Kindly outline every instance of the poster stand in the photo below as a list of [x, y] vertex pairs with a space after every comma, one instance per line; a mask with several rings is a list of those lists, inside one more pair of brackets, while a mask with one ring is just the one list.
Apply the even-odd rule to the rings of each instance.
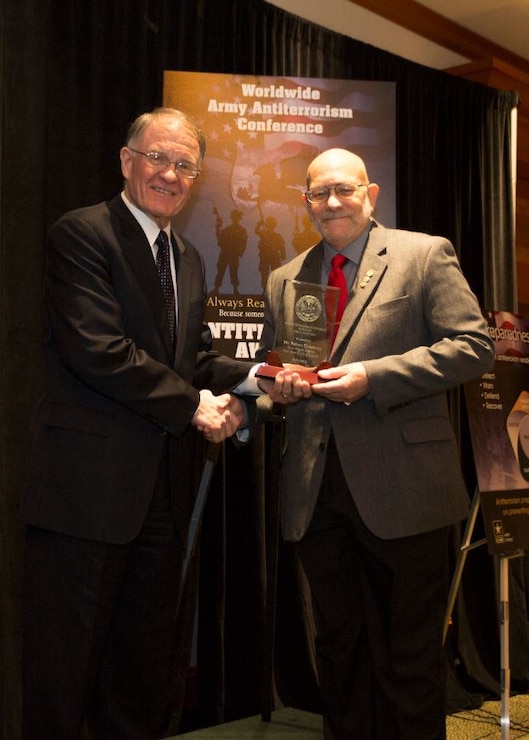
[[[494, 343], [495, 359], [493, 368], [479, 377], [467, 382], [464, 387], [477, 479], [477, 484], [449, 594], [443, 633], [443, 643], [445, 642], [467, 554], [472, 549], [487, 543], [489, 554], [495, 556], [499, 570], [498, 617], [500, 633], [501, 739], [508, 740], [510, 728], [509, 704], [510, 694], [509, 597], [509, 560], [523, 556], [529, 545], [529, 317], [504, 311], [482, 309], [490, 337]], [[486, 537], [473, 543], [472, 539], [478, 513], [481, 507]]]
[[[499, 612], [500, 634], [500, 676], [501, 698], [501, 740], [509, 740], [510, 736], [510, 653], [509, 630], [509, 560], [523, 556], [525, 551], [519, 549], [506, 553], [500, 553], [498, 557], [499, 565]], [[469, 516], [463, 537], [463, 541], [451, 584], [445, 618], [443, 636], [443, 644], [445, 643], [468, 552], [487, 543], [487, 539], [483, 538], [472, 543], [473, 532], [480, 507], [480, 492], [476, 489], [473, 499]]]

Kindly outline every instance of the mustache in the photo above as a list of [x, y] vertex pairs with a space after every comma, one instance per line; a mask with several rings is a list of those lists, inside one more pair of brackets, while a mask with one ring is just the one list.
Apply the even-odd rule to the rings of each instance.
[[335, 220], [344, 216], [345, 212], [341, 209], [338, 211], [329, 211], [325, 213], [325, 214], [321, 216], [320, 220], [324, 222], [326, 221], [330, 221]]

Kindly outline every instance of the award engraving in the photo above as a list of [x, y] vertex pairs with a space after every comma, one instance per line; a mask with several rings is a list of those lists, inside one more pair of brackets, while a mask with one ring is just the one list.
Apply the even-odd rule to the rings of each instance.
[[312, 383], [319, 382], [318, 370], [332, 366], [328, 359], [331, 347], [332, 330], [335, 324], [340, 289], [323, 284], [316, 284], [295, 280], [285, 280], [283, 286], [273, 351], [268, 353], [266, 365], [259, 369], [257, 376], [269, 379], [275, 376], [284, 363], [294, 365], [302, 377]]

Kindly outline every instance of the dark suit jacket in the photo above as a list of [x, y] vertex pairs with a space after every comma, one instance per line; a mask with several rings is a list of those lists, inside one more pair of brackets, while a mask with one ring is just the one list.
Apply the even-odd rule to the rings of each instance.
[[138, 533], [147, 510], [164, 448], [169, 444], [174, 497], [189, 497], [193, 478], [192, 468], [195, 432], [189, 425], [199, 400], [197, 388], [210, 388], [217, 393], [231, 388], [247, 375], [248, 366], [211, 352], [211, 335], [203, 320], [205, 285], [203, 259], [187, 240], [172, 238], [178, 267], [178, 323], [176, 350], [172, 349], [159, 279], [148, 241], [136, 220], [118, 195], [114, 200], [65, 214], [51, 230], [47, 254], [45, 300], [46, 332], [44, 356], [45, 389], [34, 416], [28, 478], [20, 510], [26, 523], [80, 537], [118, 543], [129, 541]]
[[[454, 523], [467, 516], [468, 495], [460, 470], [458, 451], [447, 411], [446, 390], [491, 369], [495, 353], [475, 296], [462, 274], [452, 245], [446, 239], [376, 226], [371, 231], [338, 332], [330, 361], [335, 365], [363, 361], [369, 378], [370, 394], [349, 406], [315, 397], [286, 408], [287, 442], [282, 468], [282, 529], [286, 540], [300, 540], [310, 523], [324, 471], [326, 444], [332, 429], [342, 466], [351, 494], [366, 525], [377, 536], [390, 539], [422, 533]], [[268, 307], [258, 359], [263, 359], [265, 350], [272, 347], [283, 279], [296, 279], [320, 284], [323, 248], [321, 243], [272, 273], [267, 288]]]

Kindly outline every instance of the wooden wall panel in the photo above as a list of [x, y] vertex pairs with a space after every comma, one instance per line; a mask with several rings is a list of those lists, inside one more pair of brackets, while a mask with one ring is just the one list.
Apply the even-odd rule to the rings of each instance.
[[371, 11], [400, 26], [469, 59], [469, 63], [446, 70], [450, 73], [501, 90], [515, 90], [519, 93], [521, 101], [518, 111], [517, 154], [516, 251], [518, 299], [520, 313], [529, 313], [529, 61], [480, 36], [413, 0], [348, 0], [352, 3]]

